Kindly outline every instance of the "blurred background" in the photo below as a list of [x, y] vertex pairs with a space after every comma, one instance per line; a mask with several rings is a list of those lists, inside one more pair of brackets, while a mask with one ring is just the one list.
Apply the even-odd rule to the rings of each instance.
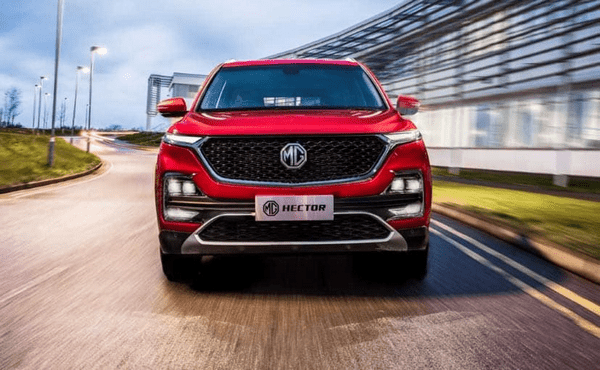
[[[567, 186], [570, 176], [600, 177], [600, 113], [600, 42], [600, 1], [508, 1], [469, 0], [445, 1], [411, 0], [336, 34], [294, 49], [268, 56], [268, 58], [353, 58], [364, 63], [375, 72], [392, 100], [399, 95], [413, 95], [421, 100], [422, 110], [413, 119], [421, 131], [428, 146], [433, 166], [448, 168], [451, 174], [458, 174], [462, 168], [552, 175], [554, 185]], [[148, 79], [147, 130], [152, 129], [156, 102], [167, 95], [187, 97], [190, 102], [205, 76], [177, 73], [170, 76], [153, 75]]]

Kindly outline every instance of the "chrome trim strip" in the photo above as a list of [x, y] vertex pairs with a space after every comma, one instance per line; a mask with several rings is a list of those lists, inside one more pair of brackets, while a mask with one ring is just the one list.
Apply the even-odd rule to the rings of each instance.
[[181, 250], [181, 254], [198, 254], [201, 247], [208, 246], [243, 247], [278, 246], [286, 247], [303, 246], [322, 246], [365, 245], [376, 245], [376, 250], [389, 251], [407, 251], [408, 247], [407, 243], [400, 233], [392, 227], [380, 217], [371, 213], [358, 211], [360, 212], [334, 212], [334, 215], [351, 214], [355, 215], [360, 214], [372, 217], [382, 224], [390, 232], [387, 237], [380, 239], [328, 241], [307, 241], [269, 242], [231, 242], [205, 241], [200, 238], [199, 234], [212, 223], [223, 217], [255, 216], [255, 212], [241, 213], [233, 213], [221, 214], [210, 219], [190, 235], [182, 245]]
[[383, 113], [385, 111], [381, 110], [379, 110], [375, 112], [368, 115], [360, 115], [356, 117], [360, 119], [365, 119], [374, 117]]
[[218, 120], [224, 120], [227, 118], [222, 117], [218, 117], [210, 115], [207, 113], [201, 113], [201, 115], [209, 119]]
[[[356, 211], [376, 209], [386, 209], [399, 207], [418, 200], [422, 198], [422, 193], [411, 193], [392, 195], [387, 194], [384, 192], [379, 195], [364, 197], [334, 198], [334, 208], [340, 212]], [[224, 201], [203, 196], [195, 197], [181, 197], [171, 197], [168, 201], [171, 206], [195, 210], [200, 212], [207, 211], [219, 211], [224, 213], [239, 212], [252, 212], [255, 207], [254, 199], [249, 200], [229, 201]], [[376, 212], [368, 211], [369, 212], [377, 214]]]

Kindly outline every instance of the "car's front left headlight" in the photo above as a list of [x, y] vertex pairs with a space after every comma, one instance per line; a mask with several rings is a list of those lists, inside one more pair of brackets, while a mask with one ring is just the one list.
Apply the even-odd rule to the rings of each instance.
[[204, 137], [183, 135], [170, 133], [166, 133], [163, 137], [163, 141], [169, 144], [183, 146], [191, 146], [195, 144], [199, 141]]

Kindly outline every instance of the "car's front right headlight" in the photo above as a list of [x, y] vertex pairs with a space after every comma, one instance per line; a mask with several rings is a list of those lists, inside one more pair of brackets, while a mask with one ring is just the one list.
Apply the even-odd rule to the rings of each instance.
[[415, 129], [416, 130], [411, 130], [392, 133], [384, 134], [390, 145], [390, 147], [394, 147], [394, 146], [407, 143], [421, 140], [422, 138], [420, 131]]
[[190, 176], [176, 173], [170, 173], [165, 175], [163, 189], [163, 207], [165, 220], [170, 221], [177, 221], [194, 222], [195, 217], [201, 212], [191, 209], [187, 209], [184, 204], [186, 199], [202, 197], [203, 195]]

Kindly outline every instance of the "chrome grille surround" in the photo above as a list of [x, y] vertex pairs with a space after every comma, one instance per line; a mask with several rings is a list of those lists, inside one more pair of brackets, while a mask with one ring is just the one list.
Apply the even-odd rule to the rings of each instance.
[[[207, 137], [194, 146], [201, 160], [213, 178], [221, 182], [248, 185], [277, 186], [306, 186], [361, 181], [374, 175], [381, 166], [391, 148], [386, 138], [382, 135], [330, 135], [324, 136], [292, 135], [290, 136], [266, 136], [262, 137], [244, 136], [229, 136]], [[287, 169], [280, 162], [280, 151], [289, 143], [300, 143], [307, 149], [309, 158], [306, 164], [298, 169]], [[211, 153], [213, 146], [225, 147], [217, 149], [222, 153]], [[343, 149], [351, 150], [350, 155]], [[247, 149], [251, 153], [244, 153]]]

